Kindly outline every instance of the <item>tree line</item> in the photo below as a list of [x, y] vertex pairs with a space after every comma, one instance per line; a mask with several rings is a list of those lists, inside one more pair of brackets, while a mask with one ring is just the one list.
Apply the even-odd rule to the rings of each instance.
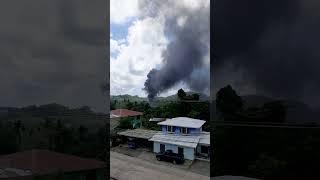
[[[259, 127], [241, 126], [220, 126], [213, 123], [212, 128], [213, 136], [213, 161], [211, 169], [213, 175], [235, 175], [251, 177], [262, 179], [319, 179], [319, 175], [317, 175], [318, 165], [320, 158], [320, 133], [319, 129], [307, 129], [301, 128], [297, 129], [291, 128]], [[231, 86], [226, 86], [218, 91], [216, 95], [216, 112], [215, 116], [219, 121], [258, 122], [271, 122], [284, 123], [287, 112], [287, 108], [283, 101], [276, 101], [266, 102], [261, 106], [244, 108], [242, 99]]]

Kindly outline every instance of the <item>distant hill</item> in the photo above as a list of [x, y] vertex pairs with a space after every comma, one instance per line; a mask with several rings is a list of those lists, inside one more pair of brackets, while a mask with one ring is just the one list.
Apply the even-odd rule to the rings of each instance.
[[[149, 102], [148, 98], [144, 97], [134, 96], [126, 94], [124, 95], [112, 95], [111, 97], [111, 101], [117, 100], [116, 101], [121, 104], [118, 106], [121, 106], [124, 101], [136, 102], [144, 102], [142, 101], [148, 102], [152, 106], [157, 106], [162, 104], [163, 103], [171, 102], [174, 101], [178, 101], [179, 99], [177, 95], [177, 94], [165, 97], [155, 97], [153, 101], [151, 102]], [[201, 101], [205, 101], [209, 100], [209, 96], [206, 95], [201, 93], [191, 92], [186, 92], [187, 95], [195, 94], [193, 93], [199, 94], [199, 100]]]
[[112, 101], [116, 100], [119, 101], [129, 100], [129, 101], [133, 102], [137, 101], [136, 102], [148, 101], [148, 99], [144, 97], [140, 97], [135, 95], [135, 96], [130, 95], [126, 94], [124, 95], [113, 95], [110, 97]]
[[[199, 101], [205, 101], [209, 100], [209, 96], [205, 94], [201, 93], [193, 92], [186, 92], [186, 95], [199, 94]], [[160, 97], [159, 96], [160, 100], [167, 101], [176, 101], [180, 99], [178, 98], [177, 94], [175, 94], [170, 96], [164, 97]]]
[[48, 104], [37, 106], [33, 105], [19, 108], [9, 107], [0, 107], [0, 122], [13, 122], [19, 120], [27, 127], [33, 127], [45, 122], [45, 120], [49, 120], [55, 123], [57, 120], [61, 120], [61, 123], [68, 124], [76, 128], [82, 125], [86, 126], [90, 131], [94, 131], [104, 126], [107, 119], [107, 114], [96, 113], [92, 111], [89, 107], [85, 106], [78, 108], [69, 108], [66, 106], [54, 103], [50, 103], [52, 104]]
[[[259, 107], [263, 106], [264, 103], [267, 103], [272, 101], [279, 100], [283, 101], [285, 106], [287, 107], [287, 118], [286, 118], [288, 123], [295, 123], [300, 124], [318, 122], [320, 123], [319, 119], [320, 117], [320, 112], [319, 110], [315, 110], [309, 107], [308, 105], [301, 102], [287, 99], [277, 99], [259, 95], [244, 95], [246, 96], [241, 96], [244, 102], [244, 108], [253, 107]], [[215, 100], [213, 103], [215, 104]]]

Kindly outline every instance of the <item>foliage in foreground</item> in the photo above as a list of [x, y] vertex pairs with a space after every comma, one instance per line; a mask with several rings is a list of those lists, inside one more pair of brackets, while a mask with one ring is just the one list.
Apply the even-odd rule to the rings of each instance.
[[[319, 129], [289, 128], [230, 126], [216, 126], [212, 127], [214, 147], [213, 161], [211, 169], [213, 175], [218, 176], [227, 174], [231, 175], [253, 177], [261, 179], [319, 179], [318, 170], [318, 163], [320, 160], [320, 133]], [[250, 107], [245, 109], [241, 98], [229, 85], [219, 91], [217, 95], [217, 113], [215, 117], [225, 121], [252, 122], [271, 122], [284, 123], [286, 114], [286, 108], [281, 101], [274, 101], [265, 103], [260, 107]]]
[[[106, 154], [106, 141], [107, 137], [106, 122], [101, 119], [93, 119], [97, 116], [87, 107], [83, 107], [78, 109], [72, 110], [57, 104], [48, 104], [50, 105], [36, 106], [30, 106], [23, 108], [16, 108], [0, 117], [0, 154], [6, 154], [33, 149], [46, 149], [58, 152], [91, 158], [96, 158], [101, 160], [105, 160]], [[79, 122], [73, 124], [77, 119]]]

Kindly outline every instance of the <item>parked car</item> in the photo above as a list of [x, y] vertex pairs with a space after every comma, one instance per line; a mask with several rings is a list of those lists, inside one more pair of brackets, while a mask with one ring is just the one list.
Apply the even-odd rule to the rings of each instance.
[[173, 151], [171, 150], [166, 150], [165, 152], [161, 152], [156, 154], [156, 157], [158, 161], [166, 161], [171, 162], [175, 164], [180, 164], [184, 163], [184, 156], [181, 154], [173, 153]]
[[131, 149], [136, 149], [138, 147], [137, 140], [134, 138], [129, 137], [128, 140], [127, 144], [128, 142], [128, 147]]
[[131, 149], [136, 149], [137, 148], [137, 144], [133, 141], [129, 141], [128, 143], [128, 147]]

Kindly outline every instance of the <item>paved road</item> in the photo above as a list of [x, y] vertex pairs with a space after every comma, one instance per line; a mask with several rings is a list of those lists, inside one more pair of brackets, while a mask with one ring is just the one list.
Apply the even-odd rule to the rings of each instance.
[[195, 179], [200, 180], [209, 180], [209, 177], [198, 174], [183, 170], [170, 167], [164, 165], [156, 164], [133, 157], [110, 151], [110, 173], [111, 177], [120, 180], [162, 180], [166, 179], [179, 180], [191, 180]]

